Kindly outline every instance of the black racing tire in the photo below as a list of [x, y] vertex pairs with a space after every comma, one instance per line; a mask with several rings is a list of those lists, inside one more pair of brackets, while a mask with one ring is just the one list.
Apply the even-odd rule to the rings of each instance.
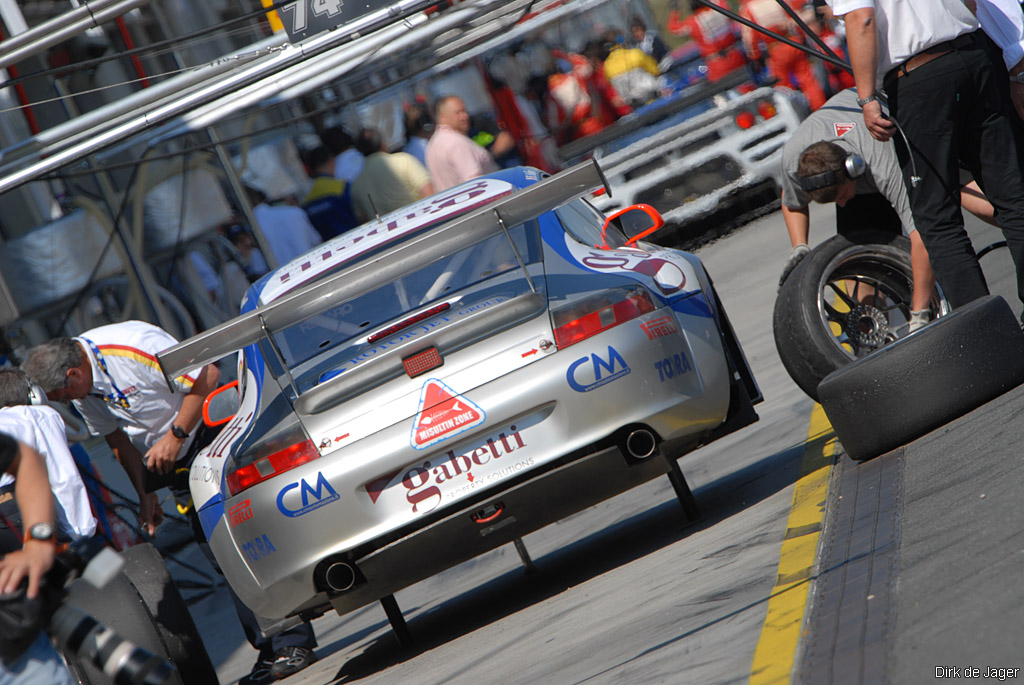
[[863, 461], [893, 450], [961, 416], [1024, 382], [1024, 332], [1006, 301], [997, 296], [986, 296], [935, 321], [911, 335], [829, 374], [817, 387], [821, 404], [845, 452], [854, 460]]
[[[69, 586], [67, 603], [91, 616], [121, 637], [164, 659], [172, 660], [169, 652], [154, 618], [129, 578], [122, 572], [109, 581], [103, 589], [97, 589], [79, 579]], [[64, 653], [69, 669], [78, 682], [89, 685], [113, 685], [114, 680], [92, 664], [72, 654]], [[171, 681], [177, 685], [183, 685], [180, 674], [175, 673]]]
[[154, 624], [159, 632], [169, 659], [175, 665], [184, 683], [217, 683], [217, 675], [187, 606], [170, 576], [162, 555], [150, 542], [132, 546], [120, 554], [126, 561], [124, 573], [132, 583], [154, 620]]
[[[773, 314], [773, 329], [777, 350], [785, 368], [796, 384], [812, 399], [818, 400], [817, 385], [829, 373], [894, 341], [907, 335], [913, 281], [910, 257], [910, 241], [904, 236], [890, 232], [865, 230], [832, 237], [814, 248], [792, 272], [779, 291]], [[860, 303], [847, 295], [846, 287], [853, 282], [873, 287], [876, 295], [870, 302]], [[944, 313], [949, 309], [938, 299], [932, 302], [933, 312]]]

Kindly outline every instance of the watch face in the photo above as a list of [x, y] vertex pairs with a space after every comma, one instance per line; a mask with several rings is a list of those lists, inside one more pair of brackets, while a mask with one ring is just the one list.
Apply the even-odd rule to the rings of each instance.
[[44, 522], [40, 522], [32, 526], [29, 531], [29, 537], [36, 540], [51, 540], [54, 535], [54, 530], [52, 525]]

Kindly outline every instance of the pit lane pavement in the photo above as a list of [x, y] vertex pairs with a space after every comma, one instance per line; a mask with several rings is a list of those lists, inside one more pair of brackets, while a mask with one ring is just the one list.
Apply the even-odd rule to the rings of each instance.
[[[539, 572], [525, 574], [512, 547], [494, 551], [396, 594], [417, 642], [409, 650], [399, 647], [379, 606], [315, 620], [320, 661], [284, 683], [674, 683], [787, 682], [903, 682], [931, 681], [940, 667], [1024, 668], [1020, 639], [1024, 613], [1021, 465], [1014, 420], [1024, 407], [1024, 391], [1017, 390], [892, 454], [861, 465], [827, 453], [830, 431], [814, 415], [815, 405], [789, 380], [775, 352], [770, 325], [778, 275], [788, 253], [781, 217], [776, 211], [698, 251], [713, 276], [766, 397], [760, 422], [680, 460], [704, 516], [696, 524], [686, 524], [666, 479], [652, 482], [525, 538]], [[808, 456], [828, 475], [828, 496], [817, 503], [820, 537], [807, 577], [791, 595], [806, 594], [796, 617], [797, 635], [763, 645], [774, 630], [768, 607], [780, 597], [779, 577], [791, 560], [783, 544], [793, 538], [794, 487], [807, 472]], [[226, 596], [221, 591], [190, 607], [224, 684], [247, 673], [256, 655], [242, 637]], [[983, 262], [995, 292], [1013, 297], [1012, 269], [1004, 249]], [[833, 235], [834, 217], [830, 207], [814, 207], [812, 241]]]

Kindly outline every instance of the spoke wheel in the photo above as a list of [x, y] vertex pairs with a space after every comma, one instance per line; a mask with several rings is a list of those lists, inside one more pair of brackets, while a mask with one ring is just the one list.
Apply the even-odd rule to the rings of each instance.
[[[779, 292], [773, 319], [776, 346], [784, 366], [798, 386], [817, 401], [817, 384], [831, 372], [908, 335], [913, 283], [909, 240], [901, 235], [875, 231], [865, 231], [846, 235], [837, 235], [814, 248], [792, 273]], [[949, 312], [945, 301], [937, 291], [932, 297], [932, 311], [936, 316]]]
[[[912, 288], [912, 276], [909, 270], [909, 255], [896, 255], [881, 251], [870, 245], [853, 245], [843, 250], [824, 267], [819, 279], [817, 305], [822, 324], [832, 335], [832, 342], [852, 360], [866, 355], [909, 334]], [[933, 312], [946, 314], [941, 297], [934, 296], [931, 303]]]

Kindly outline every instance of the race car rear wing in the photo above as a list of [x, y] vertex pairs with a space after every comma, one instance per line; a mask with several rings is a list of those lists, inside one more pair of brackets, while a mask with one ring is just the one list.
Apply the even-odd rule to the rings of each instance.
[[320, 312], [343, 303], [362, 292], [366, 292], [409, 274], [437, 260], [539, 216], [549, 210], [586, 194], [599, 187], [610, 190], [597, 162], [589, 160], [416, 236], [372, 258], [358, 263], [340, 272], [284, 295], [270, 303], [209, 329], [156, 355], [168, 384], [185, 371], [199, 368], [258, 341], [272, 332], [297, 324]]

